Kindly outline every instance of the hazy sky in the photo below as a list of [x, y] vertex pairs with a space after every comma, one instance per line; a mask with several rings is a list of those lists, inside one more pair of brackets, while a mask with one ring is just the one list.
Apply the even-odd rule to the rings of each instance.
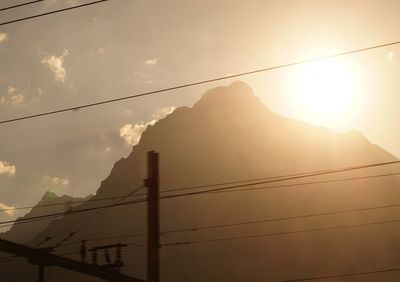
[[[227, 1], [187, 0], [183, 1], [114, 0], [73, 11], [0, 27], [0, 120], [137, 93], [300, 60], [400, 40], [400, 2], [396, 0], [351, 0]], [[78, 196], [85, 196], [96, 191], [101, 180], [107, 176], [114, 162], [127, 155], [145, 127], [180, 106], [193, 104], [205, 90], [232, 81], [226, 81], [165, 93], [159, 95], [46, 117], [0, 125], [0, 207], [36, 204], [46, 190]], [[343, 115], [325, 119], [320, 114], [310, 113], [298, 99], [301, 78], [308, 66], [297, 66], [241, 78], [249, 83], [270, 109], [280, 114], [338, 131], [359, 130], [372, 141], [400, 157], [400, 132], [398, 128], [400, 117], [400, 45], [341, 58], [337, 61], [351, 71], [352, 102]], [[88, 1], [48, 0], [43, 3], [16, 10], [0, 12], [0, 22], [16, 18]], [[1, 0], [1, 7], [16, 4], [16, 0]], [[17, 214], [0, 214], [0, 220], [14, 218]], [[343, 81], [327, 81], [334, 86]], [[313, 71], [306, 79], [313, 81]]]

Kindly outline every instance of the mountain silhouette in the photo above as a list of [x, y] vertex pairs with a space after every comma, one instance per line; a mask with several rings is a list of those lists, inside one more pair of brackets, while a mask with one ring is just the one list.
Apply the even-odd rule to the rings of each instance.
[[[192, 108], [182, 107], [147, 129], [129, 156], [116, 162], [109, 175], [101, 184], [95, 196], [75, 209], [100, 206], [105, 203], [94, 199], [126, 195], [141, 187], [146, 176], [146, 152], [153, 150], [160, 153], [160, 188], [164, 196], [182, 192], [164, 192], [170, 189], [316, 171], [320, 171], [395, 160], [394, 156], [371, 142], [359, 132], [340, 133], [283, 117], [269, 110], [244, 82], [235, 82], [228, 86], [218, 87], [207, 92]], [[400, 230], [396, 224], [310, 232], [164, 247], [161, 250], [161, 281], [278, 281], [291, 278], [338, 273], [346, 273], [391, 265], [400, 260], [398, 237]], [[161, 233], [161, 243], [181, 242], [272, 233], [363, 223], [379, 220], [393, 220], [399, 212], [395, 208], [273, 222], [196, 231], [196, 227], [327, 212], [396, 203], [400, 183], [396, 176], [298, 186], [292, 186], [227, 193], [212, 193], [161, 200], [161, 231], [185, 228], [194, 230], [180, 233]], [[125, 235], [140, 234], [146, 231], [146, 209], [145, 202], [87, 213], [71, 214], [54, 221], [28, 244], [35, 246], [49, 236], [61, 233], [60, 241], [71, 231], [77, 231], [74, 240]], [[133, 244], [124, 251], [124, 273], [140, 278], [145, 278], [145, 236], [127, 237], [118, 239], [88, 242], [91, 246], [121, 242]], [[299, 180], [253, 186], [257, 188], [303, 182], [359, 177], [396, 171], [400, 166], [392, 166], [359, 170]], [[10, 281], [26, 281], [34, 279], [36, 268], [20, 262], [3, 267], [0, 263], [0, 272]], [[99, 281], [65, 271], [54, 269], [48, 281]], [[61, 247], [56, 253], [78, 250], [79, 244]], [[78, 254], [69, 256], [78, 259]], [[17, 269], [24, 269], [23, 275]]]
[[48, 226], [54, 219], [51, 218], [46, 220], [42, 220], [31, 222], [26, 224], [20, 220], [24, 220], [41, 216], [48, 214], [55, 213], [63, 212], [67, 209], [75, 207], [79, 205], [79, 203], [72, 203], [77, 201], [79, 202], [83, 202], [91, 197], [89, 196], [86, 198], [77, 198], [66, 195], [58, 196], [55, 192], [47, 191], [42, 198], [28, 213], [21, 217], [17, 218], [16, 223], [7, 231], [1, 234], [0, 233], [0, 238], [13, 241], [19, 243], [25, 243], [30, 241]]

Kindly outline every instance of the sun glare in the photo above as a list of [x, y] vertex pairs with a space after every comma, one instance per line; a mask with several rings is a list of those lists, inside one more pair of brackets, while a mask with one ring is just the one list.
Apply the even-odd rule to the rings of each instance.
[[301, 111], [311, 120], [322, 125], [329, 125], [323, 123], [332, 123], [336, 121], [346, 119], [347, 114], [351, 111], [357, 89], [357, 84], [356, 73], [352, 67], [339, 60], [330, 59], [319, 61], [305, 65], [298, 72], [295, 79], [293, 92], [294, 92], [297, 105], [301, 107]]

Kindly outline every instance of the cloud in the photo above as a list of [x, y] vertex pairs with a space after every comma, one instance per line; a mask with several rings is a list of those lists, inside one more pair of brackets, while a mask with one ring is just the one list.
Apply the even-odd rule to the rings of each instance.
[[152, 58], [154, 59], [149, 59], [145, 61], [145, 64], [148, 65], [155, 65], [159, 62], [159, 58]]
[[96, 54], [99, 55], [104, 55], [105, 53], [105, 49], [102, 47], [101, 47], [97, 49]]
[[58, 176], [53, 177], [48, 175], [46, 175], [42, 178], [43, 182], [54, 185], [59, 186], [69, 186], [70, 182], [67, 178], [58, 177]]
[[121, 127], [119, 133], [121, 138], [124, 139], [127, 144], [131, 145], [135, 145], [140, 141], [141, 135], [146, 129], [148, 125], [149, 124], [140, 123], [138, 124], [133, 125], [131, 124], [127, 124]]
[[38, 86], [36, 86], [33, 91], [33, 95], [31, 96], [33, 96], [31, 100], [33, 102], [38, 102], [42, 96], [44, 96], [46, 94], [46, 90]]
[[10, 96], [10, 103], [13, 105], [18, 105], [24, 102], [25, 98], [25, 96], [24, 95], [20, 93], [16, 93], [16, 94]]
[[[147, 73], [139, 72], [135, 71], [131, 77], [135, 83], [146, 84], [152, 84], [154, 81], [151, 79], [149, 74]], [[129, 80], [131, 79], [129, 78], [128, 78]]]
[[[7, 92], [5, 95], [0, 96], [0, 105], [3, 104], [8, 104], [13, 106], [17, 106], [31, 102], [36, 102], [40, 100], [40, 98], [46, 94], [46, 90], [38, 86], [34, 87], [33, 87], [29, 85], [29, 89], [23, 91], [16, 87], [12, 85], [8, 87]], [[27, 93], [27, 95], [24, 94]]]
[[105, 55], [106, 51], [104, 47], [100, 47], [96, 49], [91, 49], [90, 52], [91, 53], [95, 55], [100, 55], [98, 56]]
[[126, 144], [134, 146], [135, 145], [139, 143], [142, 134], [146, 129], [149, 125], [153, 125], [159, 120], [166, 117], [169, 114], [173, 112], [176, 108], [176, 107], [171, 106], [173, 107], [165, 107], [158, 110], [153, 113], [152, 116], [153, 119], [147, 122], [140, 122], [136, 124], [127, 124], [121, 127], [119, 131], [119, 134], [122, 139], [126, 142]]
[[38, 96], [42, 96], [46, 94], [46, 90], [38, 86], [37, 85], [35, 89]]
[[6, 33], [0, 32], [0, 44], [6, 41], [7, 41], [8, 37], [8, 34]]
[[164, 118], [168, 115], [175, 111], [176, 107], [172, 106], [170, 107], [164, 107], [159, 109], [152, 114], [153, 118], [157, 120], [163, 119]]
[[14, 215], [16, 211], [15, 212], [15, 207], [13, 206], [9, 206], [5, 204], [0, 202], [0, 210], [2, 210], [6, 213], [5, 214], [12, 216]]
[[13, 86], [9, 86], [7, 91], [7, 95], [0, 96], [0, 104], [10, 104], [15, 106], [18, 105], [22, 104], [25, 100], [26, 97], [22, 93], [20, 90]]
[[11, 176], [15, 175], [16, 171], [16, 167], [13, 165], [5, 161], [0, 161], [0, 175], [5, 174], [3, 175]]
[[54, 74], [55, 80], [58, 81], [64, 82], [66, 78], [66, 70], [64, 66], [64, 63], [65, 57], [69, 55], [69, 50], [65, 49], [61, 56], [57, 57], [54, 55], [47, 56], [40, 62], [43, 64], [47, 65], [49, 68]]

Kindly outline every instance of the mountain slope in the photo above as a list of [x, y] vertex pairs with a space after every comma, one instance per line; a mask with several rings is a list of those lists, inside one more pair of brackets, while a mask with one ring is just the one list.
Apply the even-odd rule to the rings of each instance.
[[0, 237], [7, 240], [11, 240], [15, 242], [22, 243], [26, 243], [30, 241], [48, 226], [54, 219], [43, 220], [31, 222], [26, 224], [24, 223], [21, 224], [21, 219], [27, 219], [49, 214], [63, 212], [67, 209], [78, 206], [78, 204], [71, 204], [76, 201], [82, 202], [88, 199], [89, 197], [85, 199], [81, 198], [76, 198], [68, 196], [69, 195], [58, 196], [53, 192], [47, 191], [42, 198], [28, 213], [23, 216], [18, 218], [16, 223], [7, 231], [1, 234], [0, 233]]
[[[101, 184], [96, 195], [92, 199], [126, 194], [143, 185], [143, 180], [146, 176], [146, 151], [154, 150], [160, 153], [160, 168], [161, 190], [231, 181], [330, 169], [396, 160], [394, 156], [370, 142], [359, 133], [352, 132], [341, 134], [282, 117], [272, 112], [253, 94], [251, 89], [244, 83], [236, 82], [227, 87], [220, 87], [210, 90], [191, 108], [181, 108], [148, 128], [130, 155], [115, 164], [109, 176]], [[161, 248], [162, 281], [278, 281], [292, 277], [356, 271], [373, 267], [393, 265], [400, 256], [395, 250], [400, 245], [395, 238], [400, 234], [400, 229], [394, 224], [371, 227], [302, 233], [282, 236], [272, 236]], [[400, 180], [394, 177], [364, 180], [229, 193], [209, 194], [165, 200], [161, 201], [161, 230], [222, 224], [269, 218], [283, 217], [395, 203], [399, 195]], [[67, 215], [61, 220], [55, 221], [30, 243], [35, 244], [52, 234], [57, 234], [64, 230], [77, 229], [76, 239], [144, 233], [145, 229], [145, 204], [137, 204], [109, 209], [101, 213]], [[253, 225], [161, 235], [164, 243], [262, 234], [325, 227], [396, 218], [399, 208], [375, 211]], [[145, 278], [145, 249], [131, 246], [124, 254], [126, 266], [123, 271], [136, 277]], [[400, 166], [394, 165], [388, 167], [355, 171], [331, 176], [315, 177], [308, 181], [370, 175], [398, 170]], [[93, 245], [126, 242], [142, 245], [147, 240], [143, 237], [126, 237], [128, 238], [89, 242]], [[54, 272], [51, 278], [55, 281], [89, 281], [82, 277], [69, 274]], [[90, 200], [78, 208], [84, 208], [104, 204]], [[16, 279], [15, 274], [8, 270], [9, 279]], [[301, 181], [288, 181], [283, 184], [297, 183]], [[78, 250], [78, 245], [67, 250]]]

